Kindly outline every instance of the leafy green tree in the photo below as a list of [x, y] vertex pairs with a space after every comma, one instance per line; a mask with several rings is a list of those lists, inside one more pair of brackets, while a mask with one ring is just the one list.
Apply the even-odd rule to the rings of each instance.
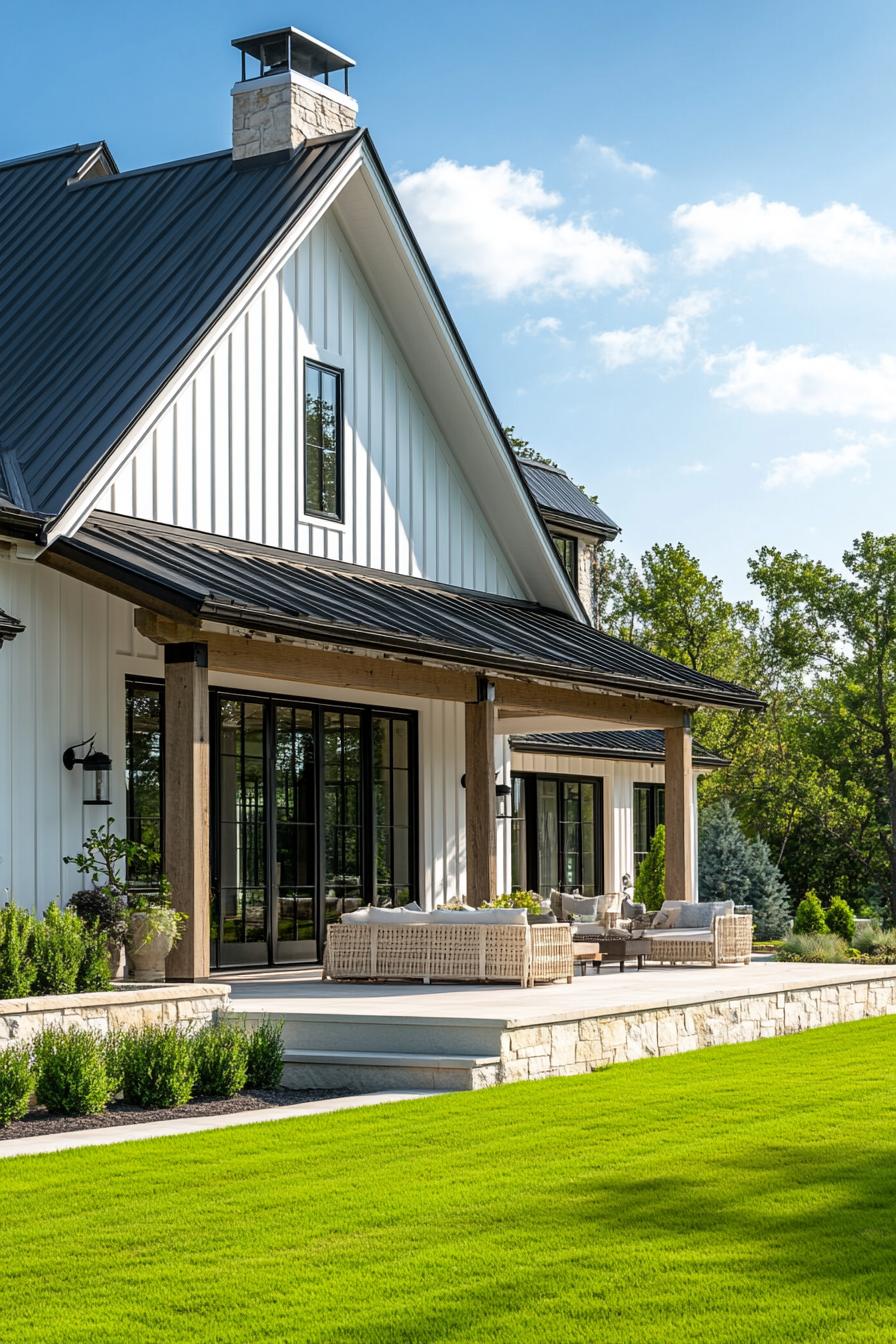
[[896, 535], [880, 536], [865, 532], [843, 556], [844, 574], [795, 552], [786, 555], [771, 547], [762, 548], [750, 565], [750, 572], [768, 606], [769, 643], [781, 667], [807, 686], [797, 733], [805, 752], [813, 759], [812, 796], [804, 800], [811, 821], [844, 862], [848, 859], [867, 893], [877, 886], [885, 892], [892, 919], [896, 919]]
[[665, 898], [665, 827], [661, 824], [656, 829], [647, 854], [642, 861], [638, 870], [635, 883], [635, 900], [644, 904], [648, 910], [659, 910]]

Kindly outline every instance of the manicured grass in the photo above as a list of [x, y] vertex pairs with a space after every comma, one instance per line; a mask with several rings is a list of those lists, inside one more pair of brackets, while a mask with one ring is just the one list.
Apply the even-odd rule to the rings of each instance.
[[220, 1132], [0, 1162], [0, 1340], [24, 1344], [293, 1344], [297, 1341], [426, 1343], [440, 1341], [636, 1344], [880, 1341], [896, 1335], [896, 1017], [811, 1032], [806, 1035], [613, 1068], [600, 1074]]

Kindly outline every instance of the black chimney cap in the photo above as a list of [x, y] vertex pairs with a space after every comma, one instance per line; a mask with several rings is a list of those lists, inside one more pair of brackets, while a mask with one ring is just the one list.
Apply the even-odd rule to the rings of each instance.
[[355, 66], [355, 60], [292, 26], [232, 40], [232, 45], [243, 53], [245, 70], [245, 57], [249, 56], [259, 62], [261, 69], [259, 77], [291, 69], [307, 77], [327, 76], [335, 71], [346, 70]]

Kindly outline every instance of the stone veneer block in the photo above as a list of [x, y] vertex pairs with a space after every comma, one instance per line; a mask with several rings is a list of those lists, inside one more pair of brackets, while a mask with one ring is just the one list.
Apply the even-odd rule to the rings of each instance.
[[229, 986], [222, 984], [160, 984], [152, 986], [119, 989], [106, 992], [60, 996], [37, 996], [15, 1000], [0, 1000], [0, 1050], [7, 1044], [29, 1041], [45, 1028], [83, 1026], [105, 1036], [109, 1031], [155, 1023], [167, 1024], [181, 1020], [197, 1027], [212, 1021], [228, 1008], [230, 1000]]
[[237, 83], [233, 89], [233, 158], [238, 161], [262, 155], [295, 150], [307, 140], [340, 133], [353, 128], [356, 124], [357, 106], [355, 100], [333, 88], [293, 71]]
[[717, 1045], [745, 1043], [859, 1019], [896, 1013], [896, 976], [716, 1000], [686, 1007], [661, 1007], [612, 1015], [595, 1016], [504, 1030], [498, 1082], [562, 1076], [590, 1072], [610, 1064], [681, 1053]]

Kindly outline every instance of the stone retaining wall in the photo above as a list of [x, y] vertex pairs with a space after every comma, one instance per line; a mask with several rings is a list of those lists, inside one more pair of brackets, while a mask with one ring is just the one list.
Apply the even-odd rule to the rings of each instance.
[[896, 1013], [896, 977], [847, 982], [670, 1007], [577, 1019], [509, 1029], [501, 1037], [501, 1063], [496, 1081], [509, 1082], [589, 1072], [609, 1064], [680, 1053], [710, 1046], [740, 1043], [789, 1034], [823, 1026]]
[[15, 1000], [0, 1000], [0, 1049], [11, 1043], [32, 1040], [45, 1026], [87, 1026], [103, 1035], [113, 1030], [155, 1023], [179, 1023], [198, 1026], [213, 1020], [229, 1006], [230, 992], [228, 985], [192, 984], [173, 985], [161, 984], [106, 992], [53, 996], [38, 996]]

